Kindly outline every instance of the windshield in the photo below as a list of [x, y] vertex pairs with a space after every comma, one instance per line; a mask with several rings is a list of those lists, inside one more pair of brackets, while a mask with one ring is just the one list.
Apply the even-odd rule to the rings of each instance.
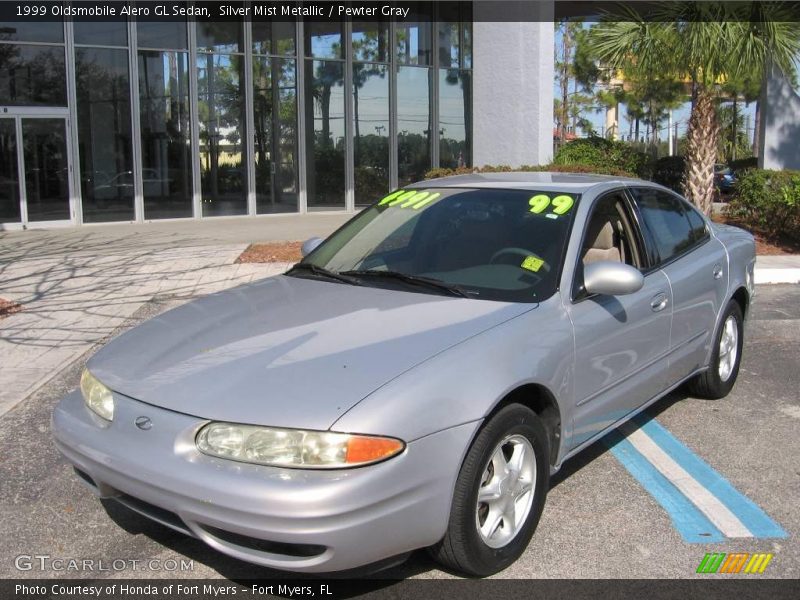
[[[429, 188], [395, 191], [363, 211], [337, 231], [301, 262], [356, 279], [360, 285], [427, 293], [441, 293], [441, 288], [451, 287], [453, 291], [470, 298], [520, 302], [537, 302], [551, 296], [557, 288], [557, 279], [578, 195], [557, 192], [537, 192], [516, 190], [446, 188]], [[429, 285], [431, 280], [445, 284], [438, 289]], [[297, 271], [298, 276], [311, 270]]]

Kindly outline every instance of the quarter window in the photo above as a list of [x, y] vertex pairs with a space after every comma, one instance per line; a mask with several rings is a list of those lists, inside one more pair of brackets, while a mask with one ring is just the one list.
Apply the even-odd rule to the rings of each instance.
[[[661, 263], [667, 262], [674, 257], [686, 251], [705, 235], [704, 223], [699, 224], [691, 222], [683, 203], [678, 197], [660, 190], [647, 188], [638, 188], [632, 190], [640, 210], [646, 228], [650, 234], [659, 256]], [[699, 225], [703, 228], [699, 239], [697, 235]], [[692, 219], [699, 218], [699, 215], [694, 215]]]

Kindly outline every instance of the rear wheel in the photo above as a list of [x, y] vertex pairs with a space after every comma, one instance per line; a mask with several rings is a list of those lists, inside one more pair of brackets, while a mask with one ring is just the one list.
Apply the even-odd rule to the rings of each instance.
[[713, 399], [719, 399], [725, 397], [732, 389], [737, 378], [741, 361], [743, 341], [743, 316], [739, 304], [732, 299], [727, 306], [715, 342], [710, 365], [708, 370], [700, 374], [690, 381], [689, 388], [693, 395], [704, 398]]
[[512, 404], [502, 409], [484, 425], [467, 453], [456, 483], [448, 528], [443, 540], [430, 550], [434, 558], [447, 567], [474, 576], [486, 576], [500, 571], [515, 561], [525, 550], [540, 518], [549, 484], [549, 456], [548, 437], [544, 426], [532, 410], [518, 404]]

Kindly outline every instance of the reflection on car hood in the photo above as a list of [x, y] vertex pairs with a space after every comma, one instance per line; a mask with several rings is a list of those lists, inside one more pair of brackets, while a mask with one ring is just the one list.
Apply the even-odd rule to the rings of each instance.
[[299, 428], [326, 429], [342, 414], [381, 385], [419, 363], [453, 345], [529, 310], [534, 305], [493, 302], [387, 290], [284, 276], [267, 279], [199, 299], [154, 318], [113, 340], [90, 360], [88, 366], [97, 377], [115, 391], [150, 404], [209, 419]]

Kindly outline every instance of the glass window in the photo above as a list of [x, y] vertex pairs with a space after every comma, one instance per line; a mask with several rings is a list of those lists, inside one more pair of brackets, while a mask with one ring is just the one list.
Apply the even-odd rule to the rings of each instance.
[[127, 46], [128, 42], [127, 22], [124, 18], [119, 20], [102, 22], [91, 20], [74, 20], [74, 38], [76, 44], [112, 46]]
[[70, 214], [66, 130], [64, 118], [23, 118], [21, 122], [25, 171], [27, 216], [29, 221], [46, 221], [67, 220], [71, 218]]
[[705, 221], [698, 211], [692, 206], [687, 203], [684, 206], [688, 220], [689, 220], [692, 232], [692, 242], [698, 242], [706, 238], [708, 234]]
[[306, 146], [307, 180], [307, 204], [310, 209], [343, 209], [345, 201], [344, 156], [345, 134], [344, 111], [344, 63], [337, 61], [310, 61], [306, 61], [305, 85], [307, 134]]
[[388, 65], [368, 63], [360, 64], [356, 63], [353, 67], [354, 158], [355, 172], [355, 205], [364, 206], [389, 191], [389, 76]]
[[238, 215], [247, 213], [247, 191], [246, 172], [243, 155], [244, 113], [245, 96], [241, 86], [243, 79], [243, 55], [205, 54], [197, 57], [198, 81], [198, 106], [200, 133], [200, 151], [203, 216]]
[[400, 186], [423, 179], [425, 173], [431, 168], [430, 109], [430, 70], [426, 68], [412, 67], [398, 67], [397, 80], [398, 178]]
[[132, 149], [128, 52], [120, 49], [76, 48], [76, 65], [78, 132], [83, 212], [83, 221], [88, 222], [121, 221], [134, 219], [134, 194], [132, 178]]
[[291, 55], [295, 53], [295, 37], [296, 31], [294, 22], [274, 21], [252, 21], [253, 51], [257, 54]]
[[471, 131], [471, 72], [454, 69], [439, 69], [439, 120], [440, 166], [446, 168], [462, 167], [471, 165], [471, 154], [470, 143], [472, 138]]
[[317, 58], [338, 59], [343, 58], [343, 50], [342, 41], [343, 37], [342, 30], [343, 24], [339, 22], [320, 22], [306, 21], [304, 24], [304, 47], [306, 56]]
[[7, 118], [0, 118], [0, 223], [17, 222], [21, 220], [20, 208], [19, 183], [17, 156], [17, 140], [15, 119]]
[[418, 65], [432, 65], [432, 26], [430, 21], [418, 22], [405, 22], [397, 22], [396, 30], [397, 50], [397, 60], [399, 64]]
[[21, 44], [0, 44], [0, 105], [29, 106], [66, 106], [66, 77], [64, 51], [64, 46], [25, 45]]
[[62, 20], [52, 21], [34, 17], [28, 21], [0, 22], [0, 41], [14, 41], [48, 43], [64, 43], [64, 29]]
[[244, 50], [243, 39], [243, 28], [241, 22], [218, 21], [196, 21], [196, 34], [198, 51], [230, 53], [241, 52]]
[[[554, 293], [574, 210], [570, 207], [562, 214], [555, 214], [550, 206], [537, 213], [531, 212], [529, 199], [538, 192], [518, 190], [482, 190], [447, 188], [419, 188], [407, 191], [398, 190], [366, 209], [328, 239], [304, 261], [333, 271], [348, 273], [364, 285], [418, 293], [442, 293], [442, 289], [386, 275], [387, 271], [432, 279], [461, 289], [469, 298], [523, 302], [534, 302], [546, 299]], [[579, 198], [570, 195], [573, 207]], [[551, 198], [558, 194], [551, 193], [543, 194]], [[297, 276], [308, 276], [306, 270]]]
[[649, 188], [635, 188], [633, 191], [645, 224], [652, 237], [662, 263], [667, 261], [691, 247], [694, 242], [689, 220], [686, 216], [682, 200], [668, 193]]
[[187, 37], [187, 24], [185, 20], [155, 21], [145, 21], [139, 20], [137, 23], [137, 43], [139, 48], [173, 49], [180, 50], [184, 50], [188, 48]]
[[293, 212], [298, 211], [296, 173], [297, 104], [296, 91], [296, 61], [255, 56], [253, 60], [255, 170], [256, 182], [256, 210], [258, 214], [282, 212]]
[[353, 56], [355, 61], [372, 62], [389, 62], [389, 21], [363, 21], [354, 19], [352, 25], [352, 38]]
[[472, 11], [470, 3], [460, 2], [438, 3], [438, 40], [439, 66], [443, 68], [471, 68], [471, 33]]
[[145, 219], [192, 217], [192, 168], [189, 117], [189, 88], [188, 57], [186, 52], [154, 51], [140, 51], [138, 55], [140, 122], [141, 130], [142, 174]]

